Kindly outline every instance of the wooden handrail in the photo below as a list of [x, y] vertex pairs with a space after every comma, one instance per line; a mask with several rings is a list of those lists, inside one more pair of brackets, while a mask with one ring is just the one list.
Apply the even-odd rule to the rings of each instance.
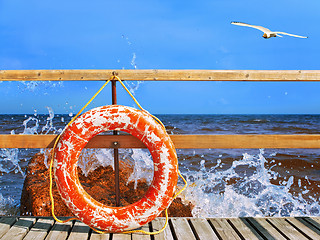
[[[104, 81], [109, 79], [114, 75], [119, 76], [121, 80], [140, 81], [320, 81], [320, 70], [0, 70], [0, 81]], [[320, 135], [316, 134], [308, 135], [170, 135], [177, 149], [178, 148], [272, 148], [320, 148]], [[12, 135], [0, 134], [0, 148], [48, 148], [52, 147], [56, 135]], [[128, 135], [116, 136], [101, 135], [94, 138], [87, 145], [88, 148], [114, 148], [114, 142], [118, 142], [118, 146], [122, 148], [144, 148], [145, 146], [138, 140], [132, 136]]]
[[320, 81], [320, 70], [0, 70], [0, 81], [104, 81], [115, 75], [119, 76], [122, 80], [139, 81]]
[[[296, 135], [260, 135], [255, 135], [170, 135], [171, 138], [176, 148], [181, 149], [197, 149], [220, 148], [290, 148], [320, 148], [320, 134]], [[52, 148], [55, 139], [58, 135], [12, 135], [4, 134], [0, 136], [0, 148]], [[98, 135], [89, 141], [86, 147], [89, 148], [114, 148], [114, 142], [118, 143], [116, 146], [120, 148], [145, 148], [145, 145], [136, 138], [130, 135]]]

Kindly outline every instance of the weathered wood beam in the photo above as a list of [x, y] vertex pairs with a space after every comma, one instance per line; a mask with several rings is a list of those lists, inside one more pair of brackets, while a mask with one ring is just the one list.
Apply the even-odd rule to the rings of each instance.
[[122, 80], [139, 81], [320, 81], [320, 70], [0, 70], [0, 81], [104, 81], [115, 75], [119, 76]]
[[[226, 148], [224, 149], [233, 148], [320, 148], [320, 134], [310, 134], [308, 135], [170, 135], [171, 138], [176, 148], [181, 149], [195, 149], [218, 148]], [[56, 135], [13, 135], [0, 135], [0, 148], [52, 148], [56, 137]], [[136, 138], [130, 135], [99, 135], [90, 140], [86, 147], [89, 148], [113, 148], [116, 141], [119, 148], [145, 148], [145, 145]]]

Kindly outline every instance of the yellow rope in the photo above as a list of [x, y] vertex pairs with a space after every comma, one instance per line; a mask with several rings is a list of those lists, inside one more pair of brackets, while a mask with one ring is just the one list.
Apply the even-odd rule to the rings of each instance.
[[[62, 134], [68, 126], [70, 126], [74, 121], [81, 113], [95, 98], [111, 80], [117, 79], [128, 93], [137, 105], [141, 110], [146, 112], [150, 115], [157, 121], [161, 124], [161, 125], [165, 130], [165, 127], [163, 123], [156, 117], [145, 110], [144, 110], [135, 98], [123, 83], [119, 77], [118, 76], [114, 76], [104, 83], [104, 84], [94, 95], [82, 108], [72, 119], [66, 126], [62, 132], [58, 135], [54, 143], [52, 155], [49, 168], [50, 183], [49, 184], [49, 191], [51, 203], [51, 209], [53, 218], [58, 222], [63, 223], [73, 220], [79, 220], [76, 218], [70, 218], [66, 220], [61, 220], [56, 217], [54, 211], [54, 200], [52, 190], [53, 183], [52, 178], [52, 171], [54, 159], [54, 149], [55, 149], [60, 138]], [[167, 227], [168, 221], [168, 208], [166, 208], [165, 211], [165, 215], [166, 219], [164, 227], [161, 230], [153, 232], [149, 232], [142, 230], [135, 230], [122, 232], [120, 232], [125, 234], [128, 233], [141, 233], [151, 235], [153, 235], [161, 233]], [[187, 186], [187, 182], [181, 174], [179, 170], [178, 173], [180, 177], [181, 177], [185, 184], [183, 188], [174, 195], [173, 200], [180, 194], [184, 191]], [[92, 229], [96, 232], [101, 234], [105, 233], [109, 233], [107, 231], [103, 231], [90, 227]]]
[[123, 87], [131, 97], [139, 108], [143, 111], [148, 113], [150, 115], [165, 129], [165, 127], [163, 123], [155, 116], [151, 114], [147, 111], [141, 107], [141, 106], [132, 94], [127, 88], [120, 78], [118, 76], [114, 76], [114, 78], [118, 80], [121, 84]]
[[74, 121], [81, 113], [95, 98], [103, 89], [110, 81], [112, 79], [110, 79], [103, 84], [103, 85], [94, 95], [82, 108], [72, 119], [66, 126], [62, 132], [58, 135], [54, 143], [52, 155], [49, 168], [49, 172], [50, 182], [49, 191], [51, 203], [51, 210], [53, 218], [58, 222], [63, 223], [73, 220], [77, 220], [77, 218], [70, 218], [66, 220], [60, 220], [55, 216], [54, 209], [54, 200], [52, 190], [52, 184], [53, 186], [52, 177], [52, 172], [54, 157], [54, 149], [55, 149], [60, 138], [62, 133], [64, 132], [67, 127], [71, 125]]

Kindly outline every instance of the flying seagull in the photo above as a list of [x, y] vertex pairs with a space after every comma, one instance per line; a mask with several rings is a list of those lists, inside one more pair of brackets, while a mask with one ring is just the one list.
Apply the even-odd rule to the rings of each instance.
[[275, 32], [270, 30], [270, 29], [260, 26], [253, 25], [240, 22], [232, 22], [230, 23], [235, 25], [249, 27], [257, 29], [263, 32], [264, 32], [263, 37], [267, 39], [273, 37], [282, 37], [282, 36], [278, 34], [293, 36], [294, 37], [304, 38], [306, 38], [308, 37], [296, 35], [283, 32]]

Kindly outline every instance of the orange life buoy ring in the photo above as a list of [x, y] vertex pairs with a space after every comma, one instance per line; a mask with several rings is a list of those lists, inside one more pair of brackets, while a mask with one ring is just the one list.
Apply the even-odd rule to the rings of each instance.
[[[125, 106], [115, 105], [103, 106], [90, 110], [79, 117], [68, 127], [64, 131], [55, 149], [54, 166], [54, 170], [56, 183], [61, 196], [64, 202], [77, 218], [89, 226], [111, 232], [121, 232], [137, 228], [151, 221], [170, 205], [176, 187], [178, 176], [178, 165], [177, 158], [174, 146], [169, 136], [160, 124], [153, 119], [148, 113]], [[78, 178], [77, 167], [78, 158], [82, 150], [91, 138], [100, 133], [108, 130], [115, 130], [124, 131], [138, 138], [146, 145], [150, 152], [154, 163], [154, 175], [153, 180], [145, 196], [141, 199], [133, 204], [122, 207], [112, 207], [106, 206], [92, 198], [82, 187]]]

